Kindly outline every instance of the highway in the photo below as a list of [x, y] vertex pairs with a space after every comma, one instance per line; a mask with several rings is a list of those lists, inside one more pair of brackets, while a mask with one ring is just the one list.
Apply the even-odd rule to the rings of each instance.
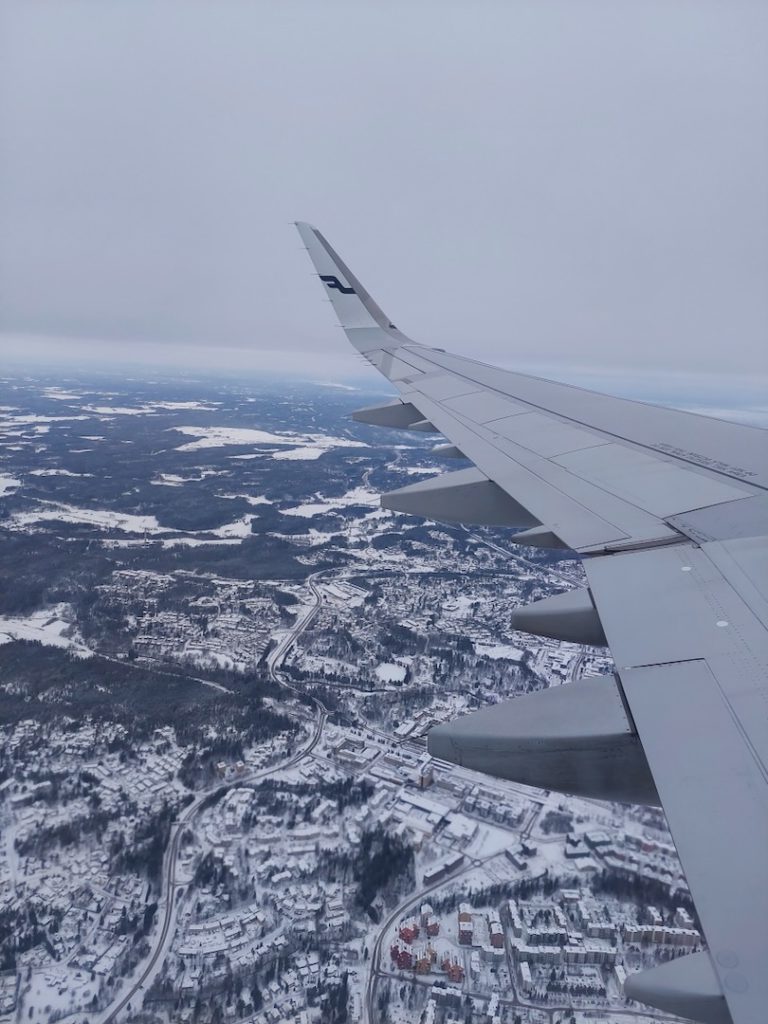
[[[228, 783], [216, 783], [198, 793], [173, 824], [170, 840], [164, 858], [158, 904], [162, 917], [151, 939], [152, 949], [137, 976], [112, 1004], [91, 1017], [98, 1024], [116, 1024], [122, 1011], [140, 1009], [133, 1001], [145, 996], [170, 949], [175, 932], [175, 924], [185, 882], [180, 882], [176, 876], [181, 838], [186, 828], [193, 824], [208, 797], [216, 791], [252, 784], [299, 763], [315, 749], [321, 737], [329, 712], [318, 697], [311, 697], [316, 711], [312, 730], [305, 744], [287, 759], [253, 774], [242, 776]], [[281, 675], [280, 668], [289, 652], [300, 636], [315, 620], [322, 605], [322, 593], [318, 583], [325, 576], [343, 577], [354, 574], [347, 568], [317, 570], [306, 579], [313, 602], [303, 609], [296, 621], [267, 656], [266, 665], [270, 678], [280, 686], [298, 695], [303, 692]], [[410, 907], [418, 904], [431, 892], [476, 866], [476, 862], [470, 862], [450, 876], [411, 895], [390, 913], [379, 929], [371, 956], [363, 1006], [365, 1018], [369, 1024], [375, 1024], [374, 1000], [377, 977], [385, 973], [380, 966], [382, 943], [391, 927]], [[285, 708], [285, 713], [304, 718], [304, 708]], [[387, 575], [389, 570], [374, 570], [374, 575]], [[199, 678], [200, 684], [209, 685], [209, 681]], [[510, 552], [502, 551], [509, 558]]]

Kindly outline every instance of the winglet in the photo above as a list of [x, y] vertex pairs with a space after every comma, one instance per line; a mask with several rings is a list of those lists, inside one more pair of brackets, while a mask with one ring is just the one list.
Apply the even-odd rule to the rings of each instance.
[[296, 222], [296, 226], [339, 320], [352, 344], [364, 354], [376, 349], [414, 343], [398, 330], [320, 232], [307, 222]]

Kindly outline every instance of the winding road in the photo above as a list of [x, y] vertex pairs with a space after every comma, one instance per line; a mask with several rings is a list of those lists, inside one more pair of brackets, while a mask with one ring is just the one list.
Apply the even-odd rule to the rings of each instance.
[[[115, 1024], [123, 1010], [137, 1009], [131, 1005], [136, 998], [145, 996], [170, 949], [175, 931], [175, 922], [185, 883], [177, 879], [178, 856], [182, 837], [186, 828], [193, 822], [213, 793], [254, 783], [297, 764], [312, 752], [320, 740], [327, 718], [327, 710], [318, 698], [313, 697], [316, 713], [313, 729], [306, 743], [288, 759], [249, 775], [241, 776], [229, 783], [217, 783], [198, 793], [192, 803], [184, 808], [172, 825], [170, 839], [163, 861], [159, 905], [162, 915], [160, 926], [153, 935], [151, 952], [138, 975], [115, 1001], [99, 1013], [92, 1015], [97, 1024]], [[316, 617], [322, 602], [322, 595], [315, 581], [334, 570], [321, 570], [311, 575], [307, 580], [314, 602], [268, 655], [267, 668], [271, 679], [280, 685], [295, 692], [300, 692], [280, 676], [279, 669], [288, 652], [301, 634]], [[286, 713], [301, 714], [293, 709], [286, 709]]]
[[[177, 915], [187, 882], [177, 879], [178, 856], [182, 837], [186, 828], [192, 824], [213, 793], [254, 783], [295, 765], [311, 754], [320, 740], [328, 715], [328, 710], [319, 698], [312, 696], [315, 712], [313, 728], [305, 744], [287, 759], [250, 775], [241, 776], [229, 783], [217, 783], [198, 793], [190, 804], [184, 808], [172, 825], [171, 837], [164, 857], [158, 903], [162, 918], [152, 937], [152, 948], [138, 975], [110, 1006], [91, 1017], [98, 1024], [115, 1024], [124, 1010], [137, 1010], [134, 1000], [145, 997], [171, 948]], [[279, 670], [288, 653], [301, 635], [315, 620], [322, 605], [322, 593], [317, 583], [324, 577], [355, 575], [347, 566], [315, 571], [306, 580], [313, 602], [304, 608], [293, 625], [267, 655], [266, 666], [270, 677], [274, 682], [298, 695], [305, 693], [286, 679]], [[371, 956], [363, 1006], [365, 1019], [371, 1024], [375, 1023], [374, 1002], [377, 978], [385, 974], [380, 965], [383, 942], [391, 927], [410, 907], [416, 905], [430, 893], [475, 867], [477, 862], [472, 861], [451, 875], [410, 895], [391, 912], [379, 929]], [[508, 557], [514, 557], [507, 551], [481, 537], [475, 538]], [[202, 678], [195, 678], [199, 683], [222, 690], [227, 688]], [[286, 708], [285, 713], [304, 718], [303, 708]], [[374, 570], [375, 576], [383, 572]]]

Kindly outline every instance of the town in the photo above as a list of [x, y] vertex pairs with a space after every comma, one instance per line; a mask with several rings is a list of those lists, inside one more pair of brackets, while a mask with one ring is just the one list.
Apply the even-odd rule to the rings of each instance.
[[[257, 391], [244, 412], [224, 389], [203, 396], [120, 395], [119, 404], [91, 390], [54, 393], [28, 384], [28, 405], [6, 415], [5, 430], [14, 438], [4, 522], [8, 551], [25, 551], [19, 593], [0, 619], [0, 697], [7, 709], [0, 750], [0, 1022], [200, 1022], [348, 1024], [536, 1024], [649, 1017], [623, 997], [626, 973], [701, 947], [697, 918], [661, 811], [566, 797], [481, 776], [427, 755], [428, 729], [490, 703], [612, 670], [605, 651], [515, 633], [507, 626], [510, 608], [580, 584], [582, 570], [573, 558], [548, 559], [497, 531], [416, 522], [378, 509], [377, 492], [401, 479], [435, 471], [423, 447], [361, 433], [333, 441], [328, 420], [339, 412], [323, 388], [306, 388], [300, 413], [288, 424]], [[173, 429], [179, 436], [159, 465], [138, 454], [122, 471], [136, 476], [140, 499], [122, 509], [126, 480], [105, 487], [103, 511], [77, 511], [82, 478], [103, 445], [131, 443], [154, 453]], [[35, 557], [27, 542], [47, 552], [46, 573], [59, 573], [41, 602], [35, 595]], [[199, 504], [220, 519], [191, 520]], [[285, 468], [307, 466], [300, 486]], [[243, 422], [265, 428], [255, 442]]]

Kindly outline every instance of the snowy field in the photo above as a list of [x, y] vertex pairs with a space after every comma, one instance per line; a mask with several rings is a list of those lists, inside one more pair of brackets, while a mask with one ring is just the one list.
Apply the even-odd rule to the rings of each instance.
[[306, 503], [283, 510], [284, 514], [306, 518], [310, 518], [320, 514], [327, 514], [337, 509], [353, 506], [362, 506], [379, 507], [380, 498], [378, 494], [367, 488], [361, 486], [349, 490], [342, 496], [330, 498], [325, 498], [319, 495], [316, 501]]
[[130, 533], [146, 533], [155, 534], [173, 532], [161, 527], [156, 517], [151, 515], [144, 516], [105, 510], [84, 509], [66, 505], [57, 505], [53, 503], [31, 511], [19, 513], [14, 516], [10, 525], [19, 530], [38, 522], [55, 521], [71, 524], [85, 524], [101, 530], [114, 530]]
[[59, 604], [47, 609], [40, 609], [25, 617], [0, 617], [0, 644], [7, 643], [17, 640], [36, 641], [45, 645], [69, 649], [83, 656], [90, 656], [92, 652], [86, 647], [73, 625], [72, 610], [68, 604]]
[[407, 669], [402, 665], [394, 663], [381, 663], [376, 667], [375, 672], [376, 677], [382, 682], [387, 683], [402, 683], [405, 679]]
[[17, 488], [21, 486], [21, 481], [9, 474], [0, 474], [0, 497], [14, 492]]
[[177, 447], [176, 451], [194, 451], [231, 446], [242, 446], [261, 445], [290, 449], [270, 453], [274, 459], [318, 459], [324, 452], [339, 448], [363, 448], [368, 446], [359, 441], [320, 434], [311, 434], [291, 433], [279, 434], [257, 429], [213, 426], [209, 427], [181, 425], [170, 429], [197, 439]]

